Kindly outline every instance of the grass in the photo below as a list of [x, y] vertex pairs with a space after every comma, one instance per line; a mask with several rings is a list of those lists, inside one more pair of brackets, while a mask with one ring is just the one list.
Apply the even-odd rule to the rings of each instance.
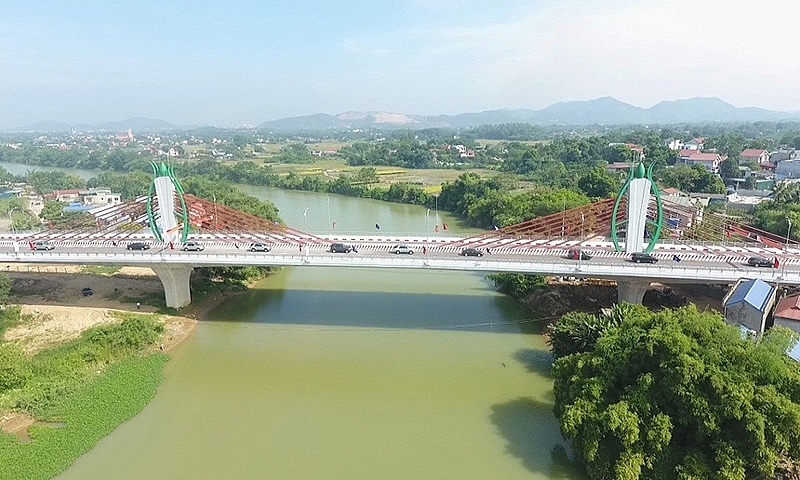
[[0, 337], [1, 339], [5, 330], [14, 326], [20, 323], [21, 317], [21, 308], [18, 306], [3, 306], [0, 312]]
[[34, 425], [29, 429], [33, 442], [21, 445], [12, 435], [0, 434], [0, 478], [49, 478], [66, 468], [80, 455], [93, 447], [95, 443], [121, 423], [134, 415], [152, 398], [161, 379], [162, 368], [168, 357], [160, 353], [150, 353], [163, 330], [163, 325], [149, 315], [117, 314], [121, 322], [88, 329], [79, 338], [27, 358], [14, 343], [0, 343], [0, 407], [24, 412], [43, 421], [64, 423], [62, 428]]
[[122, 267], [118, 266], [94, 265], [86, 265], [81, 267], [81, 273], [87, 274], [98, 275], [111, 275], [119, 271]]

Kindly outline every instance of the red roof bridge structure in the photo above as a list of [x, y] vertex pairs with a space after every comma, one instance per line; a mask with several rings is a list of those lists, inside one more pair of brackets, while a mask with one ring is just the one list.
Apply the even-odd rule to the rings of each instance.
[[[11, 238], [0, 238], [0, 261], [60, 264], [104, 264], [148, 266], [154, 270], [164, 285], [167, 306], [182, 307], [191, 302], [189, 279], [193, 268], [202, 266], [295, 265], [419, 268], [522, 273], [612, 279], [618, 282], [621, 300], [638, 302], [652, 281], [672, 283], [733, 283], [740, 278], [761, 278], [766, 281], [800, 284], [800, 250], [794, 241], [747, 225], [720, 214], [704, 212], [667, 201], [663, 202], [665, 225], [653, 255], [663, 263], [648, 265], [631, 264], [627, 254], [615, 250], [609, 239], [614, 199], [606, 199], [468, 237], [404, 235], [316, 235], [196, 196], [184, 194], [188, 220], [191, 225], [190, 239], [206, 246], [204, 252], [183, 252], [180, 245], [155, 242], [149, 230], [145, 196], [120, 205], [99, 208], [69, 224], [32, 233], [17, 233]], [[746, 260], [753, 255], [781, 258], [781, 269], [746, 269]], [[357, 246], [358, 255], [328, 254], [329, 245], [337, 240]], [[590, 262], [564, 259], [568, 249], [591, 248], [595, 258]], [[417, 248], [418, 255], [388, 255], [388, 248], [401, 242]], [[273, 248], [269, 254], [255, 254], [245, 251], [252, 242], [268, 243]], [[46, 240], [58, 248], [47, 252], [31, 251], [27, 246], [38, 240]], [[146, 251], [131, 251], [121, 248], [134, 241], [148, 241], [154, 247]], [[473, 247], [488, 254], [481, 257], [462, 257], [457, 254], [465, 247]], [[672, 263], [676, 255], [684, 261]]]

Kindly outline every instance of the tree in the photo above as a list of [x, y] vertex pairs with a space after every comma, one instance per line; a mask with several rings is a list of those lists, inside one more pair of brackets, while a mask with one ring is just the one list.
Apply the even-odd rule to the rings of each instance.
[[0, 305], [4, 305], [8, 302], [12, 284], [11, 279], [5, 273], [0, 273]]
[[587, 196], [593, 198], [609, 198], [619, 190], [619, 183], [616, 178], [612, 177], [606, 170], [600, 167], [596, 167], [578, 180], [578, 188]]
[[720, 176], [726, 180], [734, 178], [740, 178], [740, 174], [738, 162], [735, 159], [729, 158], [720, 163]]
[[379, 183], [380, 181], [378, 176], [377, 171], [374, 167], [362, 167], [357, 173], [354, 181], [365, 184]]
[[86, 181], [76, 175], [63, 172], [64, 171], [35, 171], [29, 172], [26, 176], [26, 180], [37, 193], [42, 194], [53, 192], [54, 190], [84, 188], [86, 185]]
[[598, 334], [594, 348], [589, 345], [558, 359], [554, 367], [555, 410], [563, 432], [586, 463], [589, 476], [598, 479], [719, 479], [738, 480], [773, 474], [781, 458], [800, 460], [800, 367], [784, 353], [798, 338], [793, 332], [780, 328], [771, 329], [760, 342], [742, 338], [737, 328], [724, 323], [717, 313], [699, 312], [693, 305], [679, 309], [650, 312], [644, 309], [633, 309], [622, 315], [619, 326], [610, 326]]
[[677, 165], [673, 167], [664, 169], [659, 172], [660, 181], [666, 186], [673, 187], [686, 192], [721, 193], [725, 192], [725, 186], [720, 177], [709, 171], [701, 165], [697, 164], [691, 166], [683, 165]]

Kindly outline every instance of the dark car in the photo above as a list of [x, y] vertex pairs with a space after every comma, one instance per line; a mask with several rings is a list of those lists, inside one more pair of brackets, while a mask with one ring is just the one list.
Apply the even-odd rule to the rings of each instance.
[[182, 250], [185, 251], [202, 251], [204, 250], [204, 246], [198, 242], [193, 241], [189, 241], [189, 242], [184, 243]]
[[256, 242], [258, 243], [251, 243], [249, 247], [249, 251], [254, 252], [269, 252], [271, 251], [271, 247], [267, 244], [266, 243], [262, 243]]
[[84, 287], [82, 290], [82, 295], [85, 297], [93, 295], [93, 290], [89, 287]]
[[638, 253], [633, 253], [631, 257], [631, 261], [635, 263], [649, 263], [653, 264], [658, 262], [658, 259], [652, 255], [648, 253], [636, 252]]
[[475, 256], [479, 257], [483, 256], [483, 252], [479, 251], [478, 249], [469, 247], [470, 248], [464, 248], [460, 253], [460, 255], [465, 256]]
[[749, 266], [760, 267], [766, 267], [770, 268], [774, 267], [774, 262], [766, 258], [758, 256], [753, 256], [748, 259], [747, 263]]
[[33, 250], [37, 250], [46, 251], [53, 250], [55, 247], [47, 241], [36, 241], [32, 243], [32, 248]]
[[127, 250], [146, 250], [150, 249], [150, 245], [148, 243], [142, 242], [133, 242], [131, 243], [130, 243], [126, 246]]
[[574, 260], [588, 260], [592, 258], [591, 252], [586, 251], [582, 249], [570, 249], [567, 253], [567, 258]]
[[353, 249], [350, 245], [348, 245], [341, 243], [334, 243], [330, 245], [329, 251], [332, 253], [349, 253], [354, 250]]

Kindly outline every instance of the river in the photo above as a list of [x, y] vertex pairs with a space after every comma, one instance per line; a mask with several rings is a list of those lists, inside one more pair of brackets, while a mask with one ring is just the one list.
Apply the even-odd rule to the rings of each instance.
[[[58, 477], [65, 479], [208, 479], [227, 478], [316, 479], [583, 479], [570, 465], [552, 408], [552, 381], [546, 376], [549, 359], [538, 321], [516, 301], [495, 291], [483, 275], [458, 272], [374, 269], [286, 268], [216, 308], [172, 354], [156, 396], [139, 415], [120, 426]], [[448, 234], [469, 234], [455, 218], [433, 209], [338, 196], [260, 187], [243, 187], [250, 194], [274, 201], [287, 224], [316, 233], [375, 232], [378, 224], [382, 233], [444, 235], [443, 224], [448, 223]]]

